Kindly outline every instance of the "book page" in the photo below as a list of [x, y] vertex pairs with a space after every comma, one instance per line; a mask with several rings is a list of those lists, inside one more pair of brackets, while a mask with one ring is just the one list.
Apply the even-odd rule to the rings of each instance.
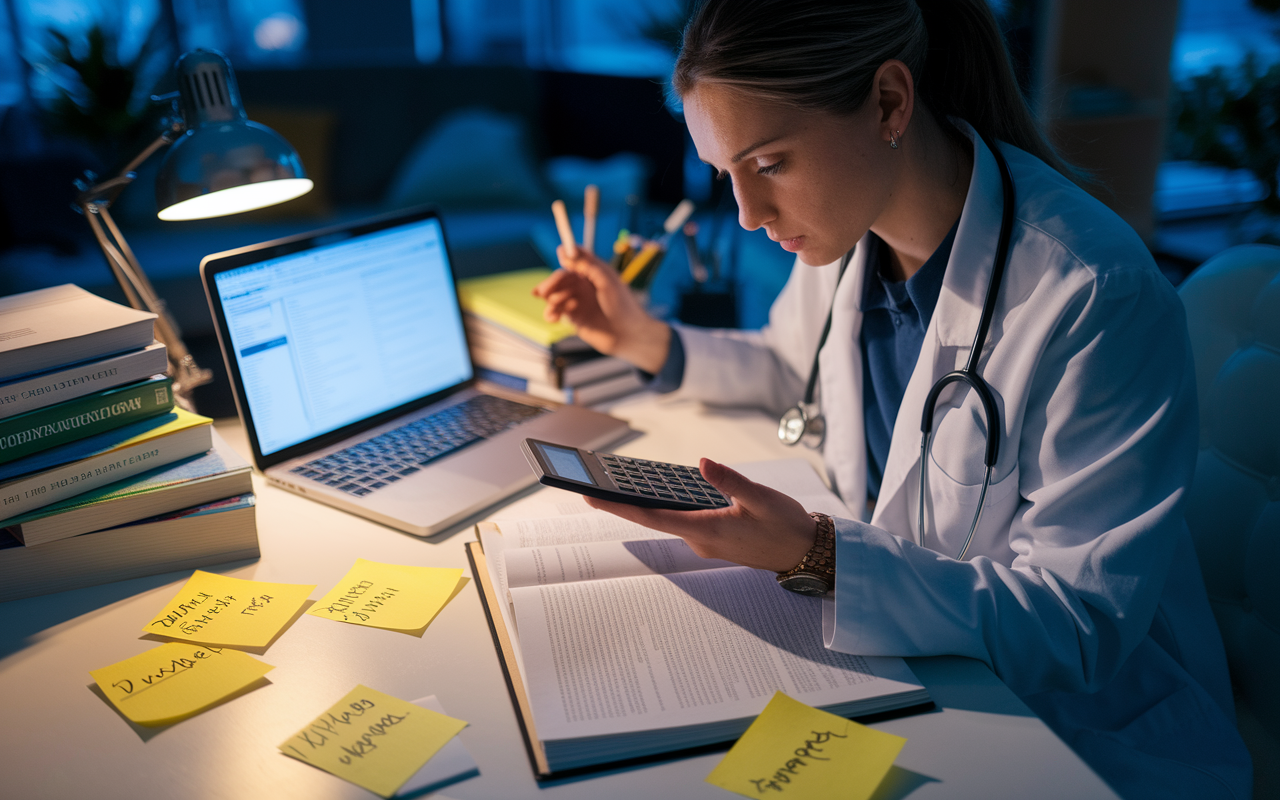
[[671, 574], [511, 588], [525, 678], [539, 736], [543, 742], [703, 724], [755, 717], [777, 690], [808, 705], [825, 706], [920, 689], [901, 660], [868, 658], [827, 650], [822, 643], [820, 600], [780, 590], [773, 573], [740, 567]]
[[505, 559], [505, 578], [509, 587], [528, 586], [642, 575], [671, 573], [736, 566], [733, 562], [702, 558], [696, 555], [684, 540], [677, 537], [624, 541], [584, 542], [546, 547], [508, 548], [500, 557]]
[[503, 520], [497, 523], [505, 541], [505, 547], [512, 548], [542, 547], [585, 542], [598, 542], [646, 539], [678, 539], [679, 537], [651, 529], [599, 510], [588, 508], [587, 512], [549, 517]]

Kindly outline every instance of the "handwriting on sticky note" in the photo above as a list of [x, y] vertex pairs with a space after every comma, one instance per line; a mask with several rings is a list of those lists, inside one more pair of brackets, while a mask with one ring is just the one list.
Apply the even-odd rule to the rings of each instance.
[[436, 752], [465, 727], [467, 723], [360, 685], [278, 747], [285, 754], [315, 766], [388, 798], [424, 765]]
[[156, 726], [169, 724], [194, 715], [254, 683], [275, 667], [236, 650], [184, 643], [166, 643], [136, 656], [90, 673], [109, 701], [129, 720], [144, 726]]
[[462, 578], [462, 570], [457, 568], [439, 568], [393, 565], [358, 559], [355, 565], [327, 594], [313, 605], [307, 614], [349, 623], [403, 632], [420, 632], [452, 597]]
[[876, 730], [806, 705], [777, 692], [764, 710], [707, 778], [707, 782], [748, 797], [776, 795], [802, 799], [838, 797], [865, 800], [872, 795], [892, 765], [907, 739]]
[[270, 643], [298, 612], [316, 586], [253, 581], [197, 570], [169, 603], [144, 628], [144, 632], [181, 640], [220, 646], [243, 647], [263, 647]]

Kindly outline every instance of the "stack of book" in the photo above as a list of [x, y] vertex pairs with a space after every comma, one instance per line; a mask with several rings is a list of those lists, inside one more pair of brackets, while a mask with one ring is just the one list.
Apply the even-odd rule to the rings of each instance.
[[549, 268], [534, 268], [503, 273], [459, 281], [459, 291], [471, 352], [481, 378], [558, 402], [591, 405], [638, 390], [642, 384], [634, 369], [624, 361], [600, 354], [575, 335], [573, 327], [565, 323], [549, 323], [542, 318], [543, 301], [532, 295], [532, 289], [550, 274]]
[[0, 299], [0, 602], [118, 580], [258, 556], [250, 467], [214, 433], [209, 419], [175, 407], [165, 345], [154, 341], [154, 315], [107, 301], [72, 285], [64, 285]]

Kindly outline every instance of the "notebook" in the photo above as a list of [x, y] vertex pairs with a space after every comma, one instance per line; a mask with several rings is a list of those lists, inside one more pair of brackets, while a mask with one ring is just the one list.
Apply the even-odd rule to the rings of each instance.
[[240, 415], [251, 443], [255, 465], [272, 484], [422, 537], [445, 530], [535, 483], [518, 445], [527, 436], [593, 449], [615, 443], [632, 432], [623, 421], [583, 407], [560, 405], [479, 381], [470, 354], [441, 218], [429, 209], [413, 210], [211, 255], [201, 262], [201, 274]]

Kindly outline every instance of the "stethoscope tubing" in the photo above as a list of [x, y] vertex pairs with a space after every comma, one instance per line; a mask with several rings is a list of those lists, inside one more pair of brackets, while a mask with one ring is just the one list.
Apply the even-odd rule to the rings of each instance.
[[[931, 388], [927, 396], [922, 415], [919, 495], [916, 539], [919, 546], [924, 547], [925, 499], [927, 495], [927, 464], [931, 447], [935, 407], [942, 391], [953, 383], [962, 383], [976, 393], [982, 406], [986, 431], [984, 454], [984, 476], [975, 513], [965, 541], [955, 560], [964, 560], [980, 521], [992, 475], [998, 459], [1002, 424], [998, 406], [990, 387], [980, 374], [979, 364], [994, 316], [999, 290], [1008, 259], [1016, 201], [1015, 187], [1007, 161], [994, 142], [983, 133], [978, 134], [997, 162], [1001, 174], [1002, 194], [1001, 223], [994, 260], [975, 336], [965, 366], [941, 377]], [[807, 382], [802, 403], [789, 410], [780, 421], [779, 434], [784, 444], [793, 445], [805, 439], [804, 433], [823, 430], [820, 413], [812, 416], [808, 412], [813, 404], [819, 370], [820, 355], [831, 328], [835, 302], [833, 289], [833, 301], [820, 336]], [[786, 421], [793, 416], [802, 421], [803, 433], [798, 436], [783, 435], [790, 429]], [[842, 260], [836, 282], [838, 288], [853, 253], [849, 251]]]
[[965, 366], [941, 377], [931, 388], [924, 405], [921, 426], [922, 433], [917, 528], [917, 544], [924, 546], [925, 524], [925, 498], [927, 494], [927, 471], [936, 403], [943, 389], [953, 383], [964, 383], [977, 394], [981, 403], [986, 427], [984, 458], [984, 476], [975, 513], [965, 541], [955, 560], [964, 560], [981, 519], [986, 495], [998, 457], [1002, 425], [998, 406], [989, 385], [979, 372], [979, 363], [994, 314], [1000, 287], [1007, 262], [1016, 202], [1015, 187], [1007, 161], [996, 145], [985, 134], [979, 134], [994, 157], [1000, 170], [1002, 187], [1002, 207], [1001, 224], [995, 256], [975, 337]]

